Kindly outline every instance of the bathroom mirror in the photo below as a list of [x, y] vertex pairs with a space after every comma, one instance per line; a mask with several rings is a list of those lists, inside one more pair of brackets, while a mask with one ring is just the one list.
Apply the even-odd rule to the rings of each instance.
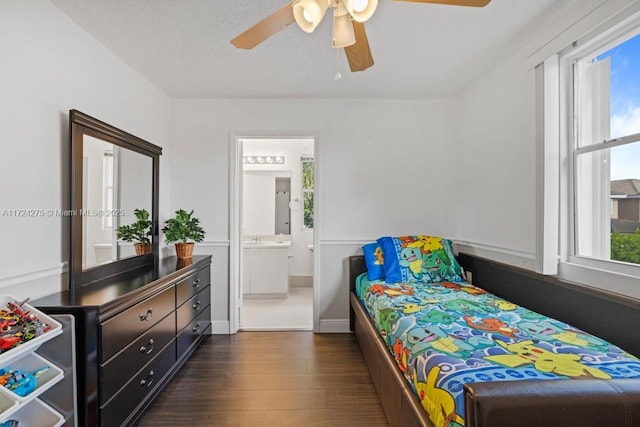
[[[78, 111], [73, 109], [70, 114], [71, 159], [70, 192], [70, 238], [69, 275], [71, 289], [115, 274], [155, 263], [158, 257], [158, 171], [161, 148]], [[120, 226], [133, 224], [136, 220], [135, 210], [143, 210], [149, 213], [150, 227], [150, 247], [134, 249], [134, 242], [128, 242], [118, 239], [117, 231]]]
[[243, 171], [243, 235], [248, 236], [267, 236], [281, 234], [290, 235], [290, 211], [289, 204], [291, 200], [291, 171], [282, 171], [247, 170]]

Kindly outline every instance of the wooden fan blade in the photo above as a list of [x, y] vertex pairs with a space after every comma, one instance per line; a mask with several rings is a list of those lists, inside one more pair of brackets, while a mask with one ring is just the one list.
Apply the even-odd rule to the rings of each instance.
[[232, 40], [230, 41], [235, 47], [245, 49], [251, 49], [273, 35], [286, 27], [295, 21], [292, 4], [288, 3], [287, 5], [266, 18], [262, 20], [255, 25]]
[[352, 21], [355, 33], [356, 43], [350, 46], [345, 47], [345, 52], [352, 72], [363, 71], [373, 65], [374, 61], [371, 52], [368, 40], [363, 23]]
[[448, 5], [466, 6], [473, 7], [483, 7], [490, 3], [491, 0], [393, 0], [396, 1], [412, 2], [423, 3], [439, 4]]

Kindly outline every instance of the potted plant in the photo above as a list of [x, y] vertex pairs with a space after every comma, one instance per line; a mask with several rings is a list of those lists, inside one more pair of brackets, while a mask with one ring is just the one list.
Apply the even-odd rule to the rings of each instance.
[[150, 238], [151, 234], [151, 227], [152, 223], [150, 219], [150, 215], [148, 211], [144, 209], [135, 209], [134, 214], [137, 221], [130, 225], [122, 225], [117, 230], [117, 238], [130, 243], [134, 242], [134, 248], [137, 255], [142, 255], [151, 252], [152, 246]]
[[188, 212], [182, 209], [175, 211], [175, 216], [166, 220], [165, 225], [162, 230], [165, 234], [167, 244], [175, 243], [176, 252], [178, 259], [187, 259], [191, 258], [193, 251], [195, 242], [201, 242], [204, 238], [205, 233], [203, 229], [199, 224], [199, 219], [192, 216], [194, 211]]

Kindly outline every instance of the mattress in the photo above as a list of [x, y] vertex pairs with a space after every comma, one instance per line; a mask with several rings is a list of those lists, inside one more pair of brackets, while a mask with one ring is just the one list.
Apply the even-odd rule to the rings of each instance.
[[368, 280], [367, 274], [363, 273], [356, 279], [356, 294], [372, 318], [376, 328], [406, 379], [420, 398], [422, 405], [435, 426], [464, 426], [463, 383], [499, 381], [597, 378], [602, 379], [640, 378], [640, 360], [617, 346], [569, 325], [514, 304], [469, 284], [444, 282], [436, 283], [388, 283]]

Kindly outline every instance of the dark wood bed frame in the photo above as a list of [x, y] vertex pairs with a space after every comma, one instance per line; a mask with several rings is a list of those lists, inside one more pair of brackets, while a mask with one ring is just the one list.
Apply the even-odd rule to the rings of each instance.
[[[598, 380], [585, 379], [564, 381], [544, 380], [512, 381], [464, 384], [466, 427], [537, 426], [579, 426], [583, 427], [624, 426], [640, 426], [640, 380]], [[636, 356], [640, 355], [640, 341], [637, 329], [640, 325], [640, 301], [611, 294], [469, 255], [461, 254], [457, 257], [465, 270], [472, 272], [474, 284], [505, 299], [568, 323], [618, 345]], [[349, 257], [350, 317], [351, 330], [354, 332], [390, 425], [394, 427], [424, 426], [433, 427], [418, 398], [401, 372], [363, 306], [355, 295], [356, 276], [366, 271], [363, 255]]]

